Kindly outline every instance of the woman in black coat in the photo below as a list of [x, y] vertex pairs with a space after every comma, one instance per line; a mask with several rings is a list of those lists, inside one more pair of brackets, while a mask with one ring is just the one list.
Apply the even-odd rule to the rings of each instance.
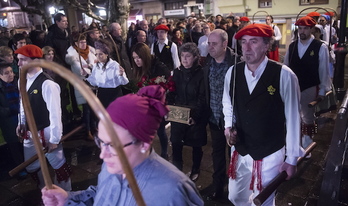
[[[131, 61], [133, 70], [133, 74], [134, 78], [130, 80], [130, 84], [129, 86], [134, 93], [142, 87], [147, 86], [151, 84], [155, 84], [154, 80], [158, 78], [160, 81], [165, 81], [170, 77], [170, 72], [167, 66], [162, 62], [154, 55], [151, 55], [150, 48], [144, 43], [136, 43], [132, 48], [131, 57]], [[158, 137], [159, 136], [161, 147], [161, 156], [166, 159], [168, 159], [167, 146], [168, 148], [168, 139], [167, 135], [165, 131], [165, 126], [166, 122], [163, 119], [157, 132]], [[155, 83], [160, 84], [162, 83]]]
[[174, 81], [176, 90], [168, 93], [167, 98], [168, 104], [190, 108], [191, 109], [190, 114], [189, 122], [186, 124], [175, 122], [171, 122], [171, 138], [173, 153], [173, 164], [181, 170], [183, 166], [182, 151], [184, 145], [191, 146], [192, 148], [192, 159], [193, 163], [190, 177], [193, 181], [197, 180], [200, 172], [200, 166], [203, 154], [202, 148], [207, 142], [207, 137], [206, 126], [208, 118], [208, 111], [205, 99], [205, 95], [203, 79], [203, 72], [202, 68], [198, 63], [200, 55], [199, 56], [199, 51], [195, 43], [185, 43], [180, 48], [179, 53], [181, 60], [181, 64], [180, 68], [174, 70], [173, 81]]

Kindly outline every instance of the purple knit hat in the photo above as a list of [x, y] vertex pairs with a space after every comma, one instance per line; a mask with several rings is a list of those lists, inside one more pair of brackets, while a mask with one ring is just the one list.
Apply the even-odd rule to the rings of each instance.
[[161, 122], [163, 117], [167, 114], [169, 110], [165, 105], [165, 89], [158, 85], [150, 85], [140, 89], [137, 94], [129, 94], [118, 98], [114, 101], [108, 106], [107, 110], [113, 122], [117, 124], [130, 132], [135, 138], [139, 140], [147, 143], [151, 143], [155, 136], [155, 134]]

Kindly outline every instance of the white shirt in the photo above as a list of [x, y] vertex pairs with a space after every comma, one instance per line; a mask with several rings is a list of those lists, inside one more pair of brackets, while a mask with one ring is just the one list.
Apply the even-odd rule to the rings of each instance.
[[274, 36], [275, 34], [274, 39], [274, 40], [279, 41], [282, 37], [280, 30], [276, 25], [272, 24], [269, 26], [271, 26], [274, 32]]
[[[319, 90], [318, 95], [323, 96], [325, 96], [326, 92], [330, 90], [331, 88], [331, 82], [329, 72], [329, 67], [330, 69], [329, 62], [330, 62], [328, 49], [326, 45], [322, 44], [319, 51], [319, 69], [318, 67], [320, 83], [319, 86]], [[299, 39], [298, 42], [298, 54], [300, 58], [302, 58], [314, 38], [312, 35], [311, 37], [304, 45]], [[289, 52], [292, 52], [288, 50], [285, 55], [284, 60], [284, 64], [288, 66], [289, 66]]]
[[119, 75], [120, 71], [120, 64], [115, 61], [111, 59], [110, 59], [106, 66], [105, 70], [103, 67], [104, 63], [97, 63], [93, 65], [92, 73], [91, 74], [87, 79], [87, 80], [91, 85], [96, 86], [103, 88], [115, 88], [121, 85], [126, 85], [129, 81], [124, 71], [122, 75]]
[[[179, 59], [177, 46], [173, 41], [172, 43], [171, 50], [171, 54], [172, 56], [174, 69], [178, 68], [180, 65], [180, 61]], [[158, 40], [156, 44], [158, 44], [159, 50], [161, 52], [165, 45], [168, 45], [168, 41], [170, 41], [166, 38], [164, 42], [162, 43], [159, 41]], [[154, 50], [153, 51], [154, 44], [152, 44], [151, 49], [151, 54], [154, 55], [155, 55]]]
[[[280, 75], [280, 94], [281, 98], [284, 103], [284, 107], [286, 130], [286, 153], [287, 157], [286, 162], [292, 165], [296, 165], [298, 156], [299, 157], [303, 155], [300, 149], [300, 121], [300, 91], [297, 78], [295, 74], [287, 66], [283, 65]], [[227, 72], [225, 77], [223, 97], [222, 101], [225, 124], [225, 128], [232, 127], [232, 123], [233, 109], [231, 101], [230, 92], [230, 88], [231, 74], [234, 68], [232, 65]], [[264, 71], [268, 61], [267, 56], [265, 58], [255, 71], [253, 76], [251, 71], [248, 68], [247, 64], [245, 64], [244, 72], [249, 90], [250, 95], [251, 94], [262, 75]]]
[[[62, 134], [63, 129], [61, 120], [62, 114], [61, 109], [60, 92], [60, 88], [58, 84], [53, 81], [49, 80], [45, 80], [42, 85], [42, 95], [44, 100], [46, 104], [47, 110], [49, 111], [49, 115], [50, 125], [44, 129], [44, 133], [50, 135], [50, 137], [44, 137], [49, 140], [49, 142], [55, 144], [59, 144]], [[26, 90], [28, 91], [31, 86], [35, 80], [43, 71], [41, 68], [35, 75], [31, 76], [27, 75], [27, 79]], [[20, 124], [25, 124], [26, 120], [22, 102], [21, 98], [20, 109]], [[31, 105], [32, 107], [36, 105]]]
[[208, 36], [204, 35], [205, 36], [201, 36], [199, 39], [198, 43], [198, 47], [200, 54], [200, 56], [205, 57], [208, 55]]

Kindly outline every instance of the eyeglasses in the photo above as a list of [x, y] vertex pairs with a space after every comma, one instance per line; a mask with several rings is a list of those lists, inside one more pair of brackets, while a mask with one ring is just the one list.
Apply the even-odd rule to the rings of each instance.
[[[101, 140], [96, 134], [94, 137], [94, 140], [97, 146], [101, 149], [102, 146], [106, 148], [106, 150], [114, 156], [117, 156], [117, 153], [112, 144], [113, 143], [106, 143]], [[130, 142], [123, 145], [123, 149], [124, 148], [137, 143], [138, 141], [139, 140], [134, 140]]]

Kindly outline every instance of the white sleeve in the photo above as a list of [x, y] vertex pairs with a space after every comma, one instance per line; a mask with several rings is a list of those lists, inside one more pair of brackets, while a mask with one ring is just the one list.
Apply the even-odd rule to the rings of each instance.
[[129, 81], [127, 77], [125, 70], [122, 75], [119, 75], [120, 66], [117, 62], [116, 69], [116, 76], [118, 80], [120, 86], [121, 85], [126, 85]]
[[233, 121], [233, 110], [231, 101], [230, 90], [231, 74], [233, 70], [233, 66], [231, 66], [228, 70], [225, 76], [224, 84], [224, 88], [222, 101], [224, 118], [225, 124], [225, 128], [232, 127]]
[[180, 67], [180, 59], [179, 59], [177, 46], [174, 42], [172, 44], [171, 51], [174, 67], [173, 69], [175, 69], [179, 67]]
[[300, 90], [297, 77], [287, 66], [283, 66], [282, 68], [280, 80], [280, 93], [284, 106], [286, 122], [286, 155], [287, 157], [285, 162], [292, 165], [297, 165], [297, 158], [303, 155], [300, 146], [301, 123], [300, 114]]
[[60, 92], [60, 88], [58, 84], [50, 80], [45, 80], [42, 85], [42, 94], [43, 98], [46, 103], [47, 108], [49, 112], [49, 116], [50, 124], [49, 128], [50, 132], [49, 142], [55, 144], [59, 144], [62, 134], [63, 129], [62, 126], [62, 119], [61, 121], [62, 113], [61, 109]]
[[275, 24], [274, 28], [275, 38], [276, 41], [279, 41], [282, 37], [279, 27], [278, 28]]
[[319, 91], [318, 95], [325, 96], [326, 92], [330, 90], [331, 88], [331, 81], [329, 71], [330, 66], [329, 63], [329, 52], [327, 46], [323, 43], [319, 51], [319, 76], [320, 82], [319, 87]]

